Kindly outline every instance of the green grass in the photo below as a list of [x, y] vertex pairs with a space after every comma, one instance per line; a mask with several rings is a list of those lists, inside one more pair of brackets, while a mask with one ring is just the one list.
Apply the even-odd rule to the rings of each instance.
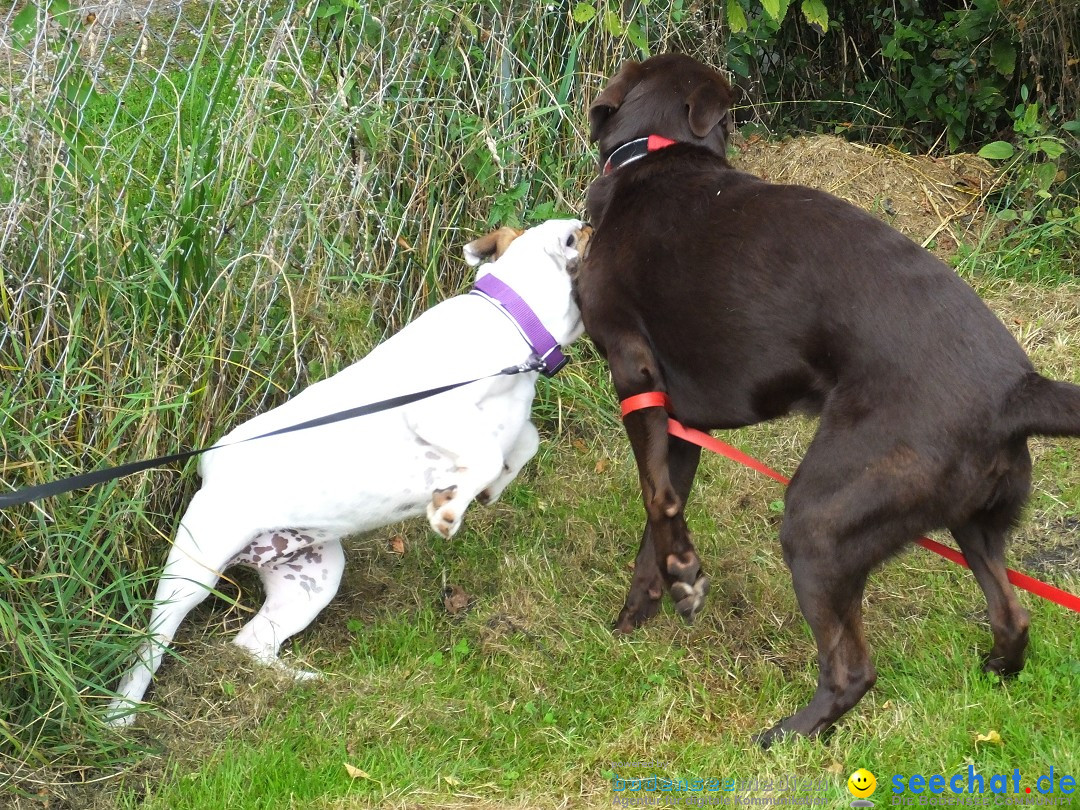
[[[578, 56], [585, 32], [567, 29], [564, 17], [525, 8], [506, 18], [488, 3], [425, 3], [420, 21], [411, 2], [379, 3], [375, 27], [348, 18], [341, 40], [334, 39], [311, 3], [263, 0], [243, 4], [193, 0], [150, 17], [146, 29], [125, 19], [88, 26], [80, 15], [0, 10], [6, 71], [0, 116], [0, 407], [3, 482], [13, 488], [120, 462], [206, 444], [226, 428], [356, 359], [381, 335], [468, 283], [459, 248], [489, 221], [526, 222], [579, 208], [582, 183], [568, 178], [591, 168], [576, 109], [588, 88], [583, 77], [610, 67]], [[142, 627], [152, 573], [177, 512], [197, 485], [191, 468], [136, 476], [114, 486], [0, 514], [0, 623], [0, 788], [82, 778], [88, 767], [113, 768], [143, 756], [141, 744], [101, 729], [101, 708]], [[599, 31], [589, 42], [608, 61], [633, 53], [617, 36]], [[511, 40], [522, 55], [502, 49]]]
[[[418, 521], [354, 540], [340, 596], [290, 652], [328, 675], [321, 683], [290, 685], [221, 653], [237, 612], [209, 606], [191, 617], [181, 649], [189, 663], [167, 665], [151, 695], [165, 715], [147, 719], [140, 740], [160, 751], [159, 757], [92, 799], [109, 808], [334, 808], [469, 804], [524, 807], [609, 805], [613, 775], [753, 780], [823, 779], [832, 807], [848, 802], [844, 781], [859, 766], [876, 773], [881, 797], [894, 776], [968, 773], [1022, 775], [1022, 789], [1053, 767], [1057, 775], [1080, 773], [1080, 730], [1072, 720], [1080, 711], [1080, 638], [1076, 615], [1023, 594], [1033, 625], [1028, 667], [1018, 678], [1003, 682], [978, 670], [989, 640], [984, 601], [969, 572], [915, 548], [870, 578], [865, 621], [880, 681], [826, 741], [796, 741], [762, 753], [749, 738], [810, 698], [816, 675], [812, 637], [799, 615], [776, 540], [780, 486], [714, 456], [704, 461], [688, 518], [716, 586], [696, 626], [686, 627], [669, 608], [634, 638], [617, 640], [607, 631], [629, 583], [631, 561], [642, 521], [633, 460], [610, 418], [615, 402], [587, 345], [578, 348], [573, 373], [542, 388], [546, 440], [537, 459], [495, 507], [473, 509], [461, 534], [447, 544]], [[1076, 553], [1066, 521], [1077, 506], [1063, 497], [1080, 481], [1080, 467], [1072, 444], [1037, 442], [1036, 498], [1011, 550], [1014, 567], [1064, 543], [1069, 560], [1036, 573], [1076, 592]], [[731, 441], [789, 473], [814, 430], [807, 419], [737, 431]], [[1037, 301], [1041, 314], [1012, 307], [1027, 286], [983, 287], [991, 304], [1011, 322], [1070, 308], [1075, 290], [1053, 289]], [[475, 600], [466, 615], [450, 616], [440, 603], [445, 583], [460, 584]], [[1076, 351], [1047, 340], [1033, 351], [1041, 368], [1077, 362]], [[386, 539], [397, 532], [406, 538], [404, 557], [387, 552]], [[612, 762], [665, 762], [653, 769], [613, 769]], [[1001, 743], [977, 741], [995, 730]]]
[[[496, 507], [473, 510], [462, 534], [445, 544], [416, 522], [355, 541], [340, 598], [296, 644], [293, 653], [328, 673], [326, 682], [294, 686], [241, 734], [174, 760], [164, 783], [152, 790], [144, 808], [405, 806], [463, 802], [536, 806], [609, 804], [613, 762], [663, 761], [665, 768], [617, 770], [620, 776], [751, 778], [823, 777], [834, 803], [845, 798], [844, 782], [851, 771], [866, 766], [883, 783], [893, 775], [965, 773], [969, 762], [983, 775], [1020, 770], [1026, 787], [1052, 765], [1057, 773], [1080, 773], [1080, 731], [1070, 719], [1080, 713], [1080, 643], [1075, 614], [1024, 596], [1032, 611], [1033, 637], [1028, 667], [1019, 678], [1005, 683], [978, 670], [979, 654], [989, 646], [983, 600], [969, 573], [921, 550], [911, 550], [874, 576], [868, 589], [866, 622], [880, 683], [842, 722], [828, 742], [795, 742], [761, 753], [749, 737], [809, 699], [815, 678], [813, 641], [797, 610], [775, 538], [776, 519], [769, 507], [781, 489], [719, 459], [707, 459], [691, 509], [691, 524], [717, 587], [696, 626], [686, 628], [669, 608], [633, 639], [615, 640], [607, 630], [630, 578], [627, 568], [641, 523], [632, 458], [609, 431], [575, 440], [573, 426], [547, 441], [539, 459]], [[247, 701], [228, 698], [245, 688], [244, 677], [208, 664], [202, 651], [196, 683], [208, 685], [206, 716], [247, 711]], [[742, 431], [742, 446], [773, 460], [806, 440], [809, 423]], [[465, 616], [449, 616], [438, 602], [443, 580], [463, 586], [476, 600]], [[385, 538], [398, 530], [406, 535], [407, 553], [400, 559], [384, 550]], [[164, 743], [192, 718], [176, 718], [151, 727]], [[1069, 468], [1055, 467], [1054, 478], [1080, 478], [1074, 455]], [[174, 664], [164, 674], [166, 694], [181, 675]], [[1039, 546], [1027, 527], [1017, 549]], [[992, 730], [1001, 734], [1001, 745], [975, 741]], [[1056, 580], [1075, 589], [1078, 582], [1058, 575]], [[193, 636], [206, 637], [196, 618]], [[351, 777], [346, 762], [364, 774]]]

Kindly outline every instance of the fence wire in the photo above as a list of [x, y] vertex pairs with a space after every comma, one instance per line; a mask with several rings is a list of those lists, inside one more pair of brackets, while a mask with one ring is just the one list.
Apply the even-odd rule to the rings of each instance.
[[[575, 4], [321, 0], [19, 0], [0, 12], [0, 442], [0, 479], [10, 488], [209, 442], [225, 428], [351, 362], [419, 311], [467, 286], [472, 277], [460, 256], [461, 245], [490, 226], [579, 214], [594, 165], [585, 128], [587, 103], [626, 57], [642, 57], [641, 40], [709, 57], [714, 10], [640, 8], [631, 31], [611, 9], [587, 21], [574, 20]], [[173, 514], [183, 499], [165, 474], [136, 480], [130, 491], [160, 516]], [[33, 537], [42, 527], [2, 514], [14, 537]]]
[[[616, 34], [573, 26], [568, 5], [333, 0], [18, 0], [0, 5], [0, 485], [5, 491], [127, 461], [207, 444], [231, 426], [356, 359], [383, 335], [471, 280], [460, 247], [489, 224], [520, 224], [579, 211], [591, 161], [583, 128], [585, 97], [630, 49]], [[197, 484], [193, 464], [183, 470], [158, 470], [0, 514], [0, 674], [0, 769], [9, 775], [47, 761], [55, 773], [79, 769], [86, 750], [106, 751], [112, 742], [90, 739], [96, 714], [137, 638], [153, 576], [181, 509]]]
[[[232, 401], [213, 402], [223, 414], [261, 407], [307, 381], [313, 358], [319, 375], [348, 360], [321, 328], [348, 296], [350, 315], [375, 339], [468, 282], [459, 247], [483, 227], [579, 212], [591, 164], [584, 125], [587, 98], [625, 57], [641, 54], [610, 21], [574, 25], [570, 5], [326, 0], [19, 0], [0, 15], [0, 308], [5, 326], [0, 338], [0, 371], [10, 402], [43, 402], [73, 380], [48, 369], [89, 366], [108, 379], [99, 345], [126, 329], [125, 359], [151, 348], [190, 361], [194, 330], [217, 332], [230, 369], [200, 369], [226, 378]], [[668, 46], [674, 27], [671, 15], [640, 17], [651, 41]], [[683, 51], [709, 45], [682, 10]], [[279, 375], [272, 385], [255, 370]]]

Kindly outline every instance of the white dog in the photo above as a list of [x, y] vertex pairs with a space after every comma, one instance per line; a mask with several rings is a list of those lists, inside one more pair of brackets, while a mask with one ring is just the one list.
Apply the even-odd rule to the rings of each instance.
[[[111, 724], [128, 725], [183, 617], [207, 596], [225, 569], [237, 563], [258, 569], [266, 598], [258, 614], [241, 629], [233, 642], [262, 662], [275, 665], [282, 641], [305, 628], [334, 597], [344, 569], [342, 537], [426, 513], [433, 529], [447, 539], [459, 529], [466, 508], [475, 498], [492, 503], [538, 449], [538, 433], [529, 418], [538, 372], [489, 377], [398, 408], [296, 432], [224, 447], [268, 432], [375, 401], [483, 377], [536, 359], [541, 352], [533, 331], [545, 332], [556, 353], [582, 334], [580, 315], [571, 293], [571, 276], [591, 231], [578, 220], [552, 220], [520, 234], [504, 229], [467, 245], [465, 258], [474, 267], [491, 254], [497, 259], [478, 270], [477, 286], [509, 288], [511, 301], [498, 303], [485, 295], [460, 295], [433, 307], [359, 361], [331, 378], [314, 384], [284, 404], [237, 427], [220, 440], [222, 447], [203, 455], [199, 468], [203, 483], [181, 521], [157, 589], [151, 623], [153, 639], [140, 648], [137, 661], [123, 677], [108, 716]], [[532, 325], [519, 326], [510, 314], [523, 300], [535, 315]]]

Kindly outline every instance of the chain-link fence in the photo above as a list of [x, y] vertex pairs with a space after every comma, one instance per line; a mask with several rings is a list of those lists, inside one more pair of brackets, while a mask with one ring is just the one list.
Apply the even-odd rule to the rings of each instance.
[[[567, 53], [514, 52], [543, 30], [512, 31], [513, 18], [483, 5], [387, 4], [376, 12], [356, 4], [290, 0], [118, 0], [53, 3], [22, 3], [0, 14], [0, 237], [5, 329], [0, 341], [5, 388], [14, 401], [24, 386], [40, 386], [43, 373], [81, 352], [105, 379], [115, 375], [94, 360], [118, 327], [143, 333], [132, 353], [159, 342], [181, 357], [192, 327], [222, 331], [219, 348], [229, 368], [187, 369], [189, 377], [226, 376], [233, 401], [218, 413], [255, 406], [305, 380], [307, 360], [338, 366], [346, 358], [302, 351], [302, 344], [326, 335], [310, 327], [336, 293], [364, 295], [351, 319], [379, 334], [465, 282], [458, 247], [485, 221], [519, 218], [526, 203], [539, 215], [577, 208], [579, 192], [564, 188], [584, 157], [571, 103], [578, 84], [574, 60], [561, 66], [561, 83], [553, 88], [537, 60]], [[293, 368], [273, 384], [259, 378], [288, 360]], [[564, 134], [558, 153], [531, 142]], [[565, 13], [549, 13], [565, 27]]]
[[[632, 29], [614, 11], [574, 20], [574, 4], [309, 0], [19, 0], [0, 9], [0, 480], [9, 489], [208, 442], [241, 419], [355, 359], [381, 335], [468, 283], [460, 245], [490, 224], [521, 224], [579, 210], [593, 165], [584, 131], [587, 100], [626, 56], [639, 55], [643, 36], [658, 50], [669, 45], [677, 12], [685, 51], [707, 52], [710, 40], [681, 5], [640, 16]], [[0, 514], [0, 762], [47, 762], [55, 769], [113, 748], [114, 738], [93, 737], [94, 719], [143, 625], [148, 584], [177, 517], [195, 482], [193, 471], [161, 470]]]

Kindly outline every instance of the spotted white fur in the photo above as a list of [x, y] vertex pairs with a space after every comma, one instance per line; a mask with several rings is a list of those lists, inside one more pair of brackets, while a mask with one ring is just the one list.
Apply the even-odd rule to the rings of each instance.
[[[539, 447], [537, 431], [529, 420], [537, 373], [489, 378], [400, 408], [308, 430], [214, 450], [203, 456], [199, 468], [203, 481], [181, 521], [158, 586], [150, 626], [154, 637], [140, 648], [136, 661], [122, 678], [108, 715], [113, 725], [128, 725], [181, 621], [209, 593], [225, 569], [236, 563], [256, 568], [267, 593], [261, 609], [240, 631], [233, 642], [262, 662], [277, 665], [281, 642], [305, 628], [335, 595], [344, 569], [342, 537], [426, 513], [433, 529], [448, 539], [459, 529], [467, 506], [479, 496], [484, 503], [494, 501]], [[219, 441], [223, 445], [365, 403], [480, 377], [527, 361], [531, 348], [506, 316], [481, 296], [460, 295], [433, 307], [358, 362], [327, 380], [315, 383], [288, 402], [235, 428]], [[570, 272], [577, 259], [583, 224], [577, 220], [554, 220], [532, 228], [508, 244], [502, 257], [478, 269], [478, 275], [494, 271], [528, 303], [548, 331], [564, 346], [582, 334], [580, 315], [572, 296]], [[466, 252], [470, 265], [479, 262], [478, 240]]]

